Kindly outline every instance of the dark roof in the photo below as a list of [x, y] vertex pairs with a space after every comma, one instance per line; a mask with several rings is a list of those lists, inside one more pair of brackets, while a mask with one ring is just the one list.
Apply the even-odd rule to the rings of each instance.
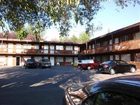
[[0, 32], [0, 38], [3, 38], [4, 37], [2, 32]]
[[19, 43], [24, 44], [22, 43], [35, 44], [47, 44], [60, 45], [77, 45], [78, 46], [82, 44], [71, 42], [62, 42], [48, 41], [36, 41], [25, 39], [27, 40], [13, 39], [5, 39], [7, 38], [3, 39], [5, 38], [0, 38], [0, 41], [14, 43]]
[[8, 34], [7, 38], [10, 39], [16, 39], [16, 33], [14, 32], [9, 32], [6, 34]]
[[25, 40], [36, 41], [36, 39], [35, 35], [29, 34], [28, 34], [26, 38], [25, 39]]
[[110, 32], [101, 36], [94, 38], [87, 42], [89, 43], [96, 40], [104, 38], [111, 37], [113, 34], [113, 38], [114, 37], [121, 34], [122, 35], [131, 33], [140, 31], [140, 22], [133, 24], [120, 29], [116, 30], [112, 32]]

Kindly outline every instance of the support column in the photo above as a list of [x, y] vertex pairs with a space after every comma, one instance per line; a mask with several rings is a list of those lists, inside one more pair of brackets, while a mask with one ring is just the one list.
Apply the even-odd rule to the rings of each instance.
[[73, 52], [75, 52], [74, 48], [75, 46], [73, 44], [73, 49], [72, 54], [76, 54]]
[[4, 56], [6, 57], [6, 66], [8, 66], [8, 56]]
[[50, 44], [48, 44], [48, 54], [50, 54]]
[[121, 54], [119, 54], [119, 60], [121, 60]]
[[57, 65], [57, 60], [56, 62], [57, 57], [55, 55], [54, 60], [54, 65]]
[[63, 57], [63, 60], [65, 66], [66, 61], [66, 57]]
[[[54, 57], [54, 65], [56, 65], [57, 64], [56, 57], [55, 55]], [[56, 53], [56, 45], [54, 45], [54, 56]]]
[[[66, 57], [64, 55], [63, 60], [65, 66], [66, 61]], [[64, 44], [64, 51], [66, 51], [66, 46]]]
[[136, 59], [135, 60], [136, 53], [131, 53], [130, 56], [131, 58], [130, 59], [131, 61], [135, 61]]

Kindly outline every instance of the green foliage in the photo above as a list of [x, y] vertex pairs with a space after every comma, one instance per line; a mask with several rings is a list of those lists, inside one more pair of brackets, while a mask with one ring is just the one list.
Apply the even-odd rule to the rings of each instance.
[[88, 42], [90, 39], [90, 35], [89, 35], [86, 33], [82, 33], [79, 38], [79, 42], [82, 43]]
[[90, 40], [90, 35], [85, 32], [83, 33], [78, 37], [77, 38], [74, 34], [72, 37], [66, 36], [61, 36], [60, 39], [61, 42], [69, 42], [80, 43], [84, 43]]
[[[0, 20], [5, 20], [9, 25], [11, 30], [16, 31], [14, 30], [19, 30], [23, 27], [25, 23], [29, 23], [33, 26], [37, 23], [39, 23], [42, 28], [44, 28], [52, 25], [53, 24], [59, 24], [60, 31], [62, 36], [68, 35], [67, 34], [67, 33], [72, 26], [70, 20], [71, 22], [72, 16], [73, 16], [76, 23], [80, 23], [85, 25], [90, 26], [89, 24], [94, 17], [101, 8], [101, 2], [104, 2], [108, 0], [0, 0]], [[116, 6], [121, 6], [122, 8], [126, 7], [130, 4], [137, 5], [135, 4], [140, 4], [140, 1], [138, 0], [114, 0], [114, 2], [118, 5]]]
[[69, 37], [67, 36], [60, 36], [59, 39], [61, 42], [70, 42], [71, 41]]
[[77, 38], [74, 34], [70, 39], [71, 41], [75, 43], [79, 42], [78, 36]]
[[22, 39], [21, 40], [26, 38], [28, 34], [27, 29], [26, 31], [23, 27], [22, 29], [16, 32], [17, 36], [18, 39]]
[[34, 25], [36, 26], [29, 25], [25, 27], [20, 29], [21, 30], [16, 31], [17, 33], [18, 40], [19, 39], [23, 39], [27, 38], [28, 35], [30, 35], [34, 36], [37, 41], [40, 41], [41, 39], [41, 35], [40, 34], [43, 30], [41, 26], [39, 26], [39, 24]]

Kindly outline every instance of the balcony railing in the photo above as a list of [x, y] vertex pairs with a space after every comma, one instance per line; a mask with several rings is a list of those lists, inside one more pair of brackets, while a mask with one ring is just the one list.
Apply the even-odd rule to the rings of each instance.
[[55, 49], [54, 54], [63, 55], [67, 55], [78, 54], [78, 51], [74, 50], [56, 50]]
[[131, 50], [140, 49], [140, 40], [130, 40], [132, 41], [127, 41], [112, 45], [105, 46], [96, 48], [95, 49], [87, 50], [82, 51], [81, 54], [94, 54], [105, 53], [109, 52], [122, 51]]
[[17, 48], [19, 49], [7, 48], [0, 48], [0, 54], [47, 54], [62, 55], [77, 55], [78, 53], [78, 51], [76, 50], [55, 50], [41, 49], [43, 50], [35, 49], [25, 49]]
[[132, 41], [127, 41], [119, 43], [120, 44], [115, 44], [113, 47], [113, 51], [118, 51], [131, 50], [140, 49], [140, 40], [130, 40]]

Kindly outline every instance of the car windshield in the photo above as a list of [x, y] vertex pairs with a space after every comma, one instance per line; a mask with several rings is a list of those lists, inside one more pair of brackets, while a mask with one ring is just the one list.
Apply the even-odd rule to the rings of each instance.
[[119, 60], [121, 61], [116, 61], [117, 63], [122, 64], [127, 64], [127, 62], [123, 61]]
[[49, 62], [49, 60], [47, 59], [43, 59], [40, 61], [45, 62]]
[[94, 60], [90, 59], [86, 59], [88, 60], [81, 60], [80, 63], [94, 63]]
[[113, 62], [111, 61], [106, 61], [101, 64], [111, 64]]
[[31, 59], [27, 59], [27, 62], [33, 62], [35, 60]]

